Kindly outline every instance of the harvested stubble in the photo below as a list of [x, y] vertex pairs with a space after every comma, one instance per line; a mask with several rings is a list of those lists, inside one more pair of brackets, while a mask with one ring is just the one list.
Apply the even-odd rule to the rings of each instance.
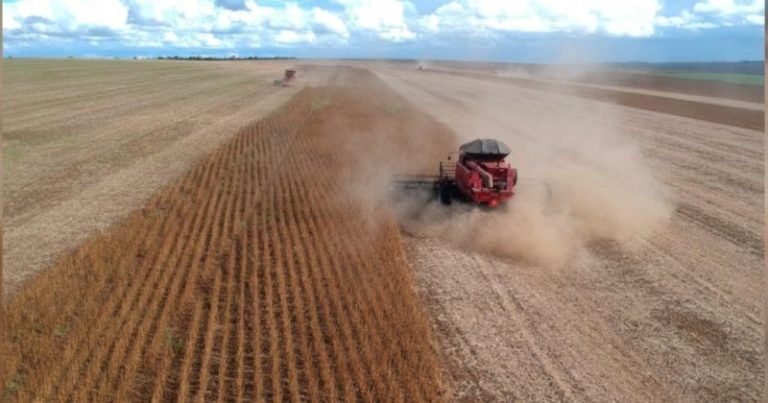
[[[427, 320], [412, 285], [397, 226], [389, 213], [360, 222], [365, 209], [358, 198], [344, 196], [344, 174], [355, 170], [350, 161], [338, 148], [359, 130], [382, 124], [379, 107], [361, 86], [354, 89], [333, 87], [305, 89], [283, 108], [251, 126], [109, 232], [95, 236], [22, 289], [7, 307], [8, 331], [1, 343], [4, 397], [11, 401], [166, 401], [170, 400], [221, 401], [436, 401], [445, 397], [441, 371]], [[388, 130], [370, 130], [372, 136], [408, 135], [402, 131], [405, 119], [413, 121], [415, 112], [389, 115]]]

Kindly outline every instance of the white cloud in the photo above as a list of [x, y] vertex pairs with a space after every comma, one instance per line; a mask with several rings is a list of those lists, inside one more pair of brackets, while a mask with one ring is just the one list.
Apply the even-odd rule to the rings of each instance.
[[152, 26], [157, 25], [178, 28], [192, 28], [214, 16], [217, 10], [215, 6], [211, 1], [201, 0], [165, 0], [161, 1], [153, 0], [124, 0], [128, 6], [130, 11], [130, 18], [132, 23], [141, 26], [147, 25]]
[[752, 0], [747, 3], [738, 3], [733, 0], [705, 0], [694, 5], [694, 11], [704, 13], [713, 13], [725, 15], [737, 15], [735, 14], [750, 15], [758, 14], [764, 12], [764, 0]]
[[128, 16], [128, 7], [119, 0], [79, 0], [57, 1], [35, 0], [24, 0], [14, 3], [4, 4], [3, 29], [8, 30], [22, 29], [26, 26], [33, 26], [42, 31], [53, 33], [72, 33], [90, 30], [107, 30], [116, 31], [126, 28]]
[[311, 32], [303, 33], [299, 33], [295, 31], [289, 30], [280, 30], [273, 38], [277, 45], [291, 45], [299, 43], [313, 43], [316, 39], [315, 35]]
[[351, 36], [345, 23], [335, 14], [319, 8], [313, 8], [312, 13], [312, 18], [314, 26], [314, 31], [322, 34], [325, 33], [331, 33], [337, 35], [342, 38], [347, 39]]
[[353, 27], [363, 31], [371, 32], [383, 39], [398, 42], [415, 38], [415, 33], [411, 31], [406, 22], [405, 13], [406, 7], [414, 8], [413, 4], [409, 1], [393, 0], [335, 0], [345, 7], [345, 15], [349, 24]]
[[433, 14], [424, 17], [420, 19], [419, 23], [421, 30], [426, 32], [433, 33], [438, 32], [440, 27], [440, 18]]
[[751, 0], [748, 2], [742, 3], [731, 0], [705, 0], [694, 5], [694, 11], [704, 14], [708, 14], [715, 17], [725, 25], [730, 24], [746, 23], [757, 25], [763, 25], [765, 20], [765, 4], [763, 0]]
[[433, 32], [441, 29], [479, 32], [483, 30], [515, 32], [543, 32], [600, 33], [619, 36], [651, 36], [654, 32], [654, 20], [661, 7], [658, 0], [627, 0], [623, 1], [603, 0], [583, 0], [578, 2], [567, 0], [513, 0], [509, 1], [483, 0], [454, 0], [436, 9], [434, 13], [421, 18], [419, 26]]
[[172, 43], [178, 42], [181, 39], [173, 32], [165, 32], [163, 36], [163, 39], [165, 42]]
[[3, 19], [2, 21], [4, 30], [13, 30], [20, 29], [23, 25], [15, 18], [14, 18], [17, 14], [12, 13], [9, 9], [13, 4], [8, 4], [4, 5], [5, 11], [3, 14]]
[[264, 44], [278, 46], [299, 46], [303, 44], [318, 44], [333, 45], [347, 42], [352, 34], [342, 18], [332, 12], [318, 8], [304, 9], [292, 1], [272, 6], [262, 6], [253, 0], [237, 1], [225, 0], [21, 0], [4, 6], [3, 27], [7, 41], [33, 42], [54, 38], [73, 41], [80, 40], [89, 43], [100, 38], [110, 37], [126, 46], [147, 47], [170, 46], [184, 48], [223, 48], [239, 46], [250, 47]]
[[671, 27], [691, 29], [712, 28], [724, 26], [730, 26], [746, 24], [755, 25], [764, 25], [764, 2], [761, 0], [751, 0], [748, 2], [737, 2], [733, 0], [705, 0], [697, 2], [690, 10], [684, 10], [679, 16], [661, 16], [657, 18], [657, 25], [664, 27]]
[[118, 0], [71, 0], [64, 3], [56, 3], [62, 6], [60, 10], [67, 15], [63, 18], [76, 24], [88, 27], [100, 27], [118, 30], [123, 28], [127, 25], [128, 9], [125, 4]]
[[670, 17], [664, 16], [660, 16], [656, 18], [656, 25], [662, 27], [668, 27], [688, 29], [706, 29], [715, 28], [719, 25], [709, 22], [703, 21], [701, 17], [689, 11], [685, 10], [679, 15]]
[[274, 9], [267, 11], [263, 8], [262, 11], [269, 14], [268, 24], [271, 27], [282, 30], [300, 30], [306, 27], [308, 23], [308, 14], [295, 3], [289, 3], [279, 12], [272, 12]]
[[258, 0], [19, 0], [4, 5], [3, 22], [6, 43], [23, 47], [53, 40], [98, 44], [103, 48], [112, 43], [135, 47], [226, 48], [327, 46], [334, 47], [352, 43], [371, 45], [384, 42], [429, 41], [434, 39], [434, 43], [450, 44], [471, 37], [487, 40], [503, 39], [505, 33], [523, 32], [536, 33], [557, 33], [638, 37], [653, 36], [658, 28], [698, 29], [738, 25], [763, 25], [765, 4], [757, 0], [700, 0], [678, 15], [663, 15], [661, 0], [441, 0], [442, 4], [421, 15], [417, 11], [416, 0], [331, 0], [342, 7], [333, 11], [299, 1], [269, 2]]
[[765, 15], [763, 14], [758, 14], [754, 15], [750, 15], [746, 16], [746, 19], [749, 23], [757, 25], [764, 25], [765, 21]]

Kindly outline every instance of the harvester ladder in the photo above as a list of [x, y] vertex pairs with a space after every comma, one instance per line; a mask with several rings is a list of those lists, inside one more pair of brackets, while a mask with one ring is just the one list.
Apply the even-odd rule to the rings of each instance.
[[456, 168], [455, 164], [451, 161], [441, 161], [439, 168], [439, 175], [440, 179], [455, 179], [455, 174]]

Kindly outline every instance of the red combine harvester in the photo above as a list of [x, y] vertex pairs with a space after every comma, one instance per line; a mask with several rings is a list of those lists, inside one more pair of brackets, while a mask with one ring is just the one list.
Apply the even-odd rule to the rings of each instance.
[[284, 80], [283, 78], [284, 83], [287, 83], [293, 81], [295, 78], [296, 71], [295, 70], [287, 69], [284, 74]]
[[490, 139], [478, 139], [460, 146], [456, 162], [446, 161], [440, 161], [438, 176], [420, 176], [400, 177], [396, 179], [396, 183], [407, 189], [431, 187], [440, 201], [444, 204], [451, 204], [453, 200], [462, 200], [477, 205], [494, 208], [506, 202], [514, 196], [518, 178], [517, 170], [508, 164], [505, 159], [510, 153], [509, 147], [501, 141]]
[[296, 71], [291, 69], [286, 69], [284, 73], [284, 75], [283, 79], [279, 80], [275, 80], [274, 83], [275, 85], [288, 86], [288, 84], [296, 78]]

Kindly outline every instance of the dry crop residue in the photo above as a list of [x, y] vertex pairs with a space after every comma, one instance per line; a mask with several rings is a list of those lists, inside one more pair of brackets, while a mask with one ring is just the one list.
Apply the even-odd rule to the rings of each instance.
[[202, 63], [178, 61], [76, 60], [12, 59], [3, 64], [4, 89], [3, 128], [3, 285], [10, 295], [34, 273], [51, 265], [58, 254], [76, 248], [96, 231], [104, 230], [144, 204], [153, 195], [181, 176], [197, 162], [248, 124], [280, 106], [296, 93], [297, 89], [276, 87], [272, 83], [293, 61], [225, 62]]
[[[373, 118], [398, 98], [383, 92], [374, 97], [365, 95], [381, 90], [367, 73], [352, 70], [336, 73], [337, 80], [354, 81], [357, 86], [306, 89], [284, 107], [240, 133], [137, 212], [132, 213], [114, 229], [91, 239], [22, 288], [6, 308], [9, 330], [1, 344], [4, 397], [10, 401], [162, 401], [194, 399], [198, 401], [300, 401], [367, 401], [440, 400], [445, 392], [428, 322], [415, 295], [396, 222], [387, 211], [364, 206], [364, 199], [343, 191], [357, 164], [339, 147], [365, 147], [368, 136], [396, 149], [398, 136], [408, 136], [408, 122], [423, 122], [425, 130], [430, 120], [406, 107], [394, 113]], [[361, 221], [361, 213], [379, 212]]]

